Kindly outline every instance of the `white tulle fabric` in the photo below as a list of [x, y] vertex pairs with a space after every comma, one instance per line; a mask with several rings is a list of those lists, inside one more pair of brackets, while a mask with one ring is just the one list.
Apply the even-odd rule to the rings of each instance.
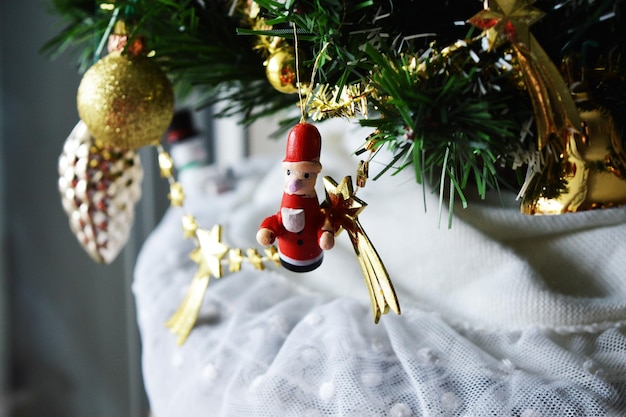
[[[137, 261], [134, 286], [143, 350], [143, 373], [147, 393], [156, 417], [371, 416], [520, 416], [626, 416], [626, 208], [551, 217], [530, 217], [519, 214], [518, 204], [510, 194], [484, 201], [471, 201], [468, 209], [456, 209], [451, 230], [446, 227], [448, 212], [439, 213], [438, 195], [414, 185], [409, 172], [370, 183], [357, 194], [369, 204], [359, 218], [390, 272], [401, 303], [402, 315], [387, 314], [376, 326], [372, 320], [367, 292], [347, 236], [340, 235], [318, 271], [301, 275], [270, 267], [261, 272], [245, 265], [242, 272], [211, 280], [197, 325], [182, 347], [163, 325], [181, 301], [197, 266], [187, 257], [194, 244], [182, 238], [179, 209], [171, 209], [146, 242]], [[277, 211], [282, 193], [281, 154], [271, 161], [254, 160], [237, 170], [238, 189], [216, 197], [187, 188], [187, 208], [206, 229], [218, 222], [224, 226], [224, 242], [234, 247], [257, 247], [253, 237], [262, 218]], [[334, 137], [339, 135], [320, 126], [324, 138], [323, 173], [339, 180], [355, 162]], [[180, 176], [192, 186], [202, 171]]]

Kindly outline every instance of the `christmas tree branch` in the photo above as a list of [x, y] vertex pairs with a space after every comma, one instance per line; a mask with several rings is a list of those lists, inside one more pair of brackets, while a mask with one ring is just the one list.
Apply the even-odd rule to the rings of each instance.
[[[302, 73], [310, 72], [316, 60], [318, 64], [309, 104], [316, 103], [318, 117], [359, 117], [361, 125], [375, 129], [370, 139], [375, 149], [387, 147], [395, 156], [379, 173], [396, 172], [412, 165], [417, 183], [432, 182], [435, 187], [449, 181], [451, 191], [465, 203], [465, 190], [471, 186], [482, 196], [490, 189], [498, 188], [507, 182], [499, 167], [519, 167], [530, 147], [527, 125], [533, 114], [517, 63], [505, 44], [487, 51], [477, 30], [465, 23], [482, 9], [482, 3], [459, 0], [436, 2], [409, 0], [321, 0], [233, 2], [225, 0], [119, 0], [111, 2], [76, 0], [50, 0], [52, 8], [67, 21], [67, 26], [42, 48], [49, 57], [71, 49], [78, 50], [79, 72], [89, 68], [115, 11], [133, 29], [133, 35], [145, 36], [153, 59], [166, 71], [175, 86], [179, 98], [193, 91], [199, 107], [221, 102], [220, 116], [236, 116], [245, 124], [297, 105], [297, 96], [280, 93], [267, 82], [264, 64], [271, 39], [280, 39], [294, 47], [297, 42]], [[618, 59], [626, 52], [623, 24], [626, 0], [582, 1], [537, 0], [534, 5], [547, 15], [530, 29], [557, 66], [566, 50], [582, 67], [599, 63], [623, 75], [623, 60]], [[621, 90], [600, 85], [603, 103], [617, 115], [624, 114], [624, 98], [616, 96]], [[329, 86], [334, 93], [329, 103], [327, 89], [319, 86]], [[621, 130], [626, 117], [615, 117]]]

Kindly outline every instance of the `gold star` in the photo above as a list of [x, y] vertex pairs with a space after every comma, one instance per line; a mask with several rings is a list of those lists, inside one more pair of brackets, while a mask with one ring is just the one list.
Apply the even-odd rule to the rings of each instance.
[[242, 251], [240, 248], [231, 249], [228, 262], [229, 262], [229, 272], [237, 272], [241, 270], [241, 266], [244, 259], [243, 254], [242, 256]]
[[277, 248], [273, 245], [268, 248], [264, 248], [266, 249], [264, 251], [268, 259], [269, 260], [273, 262], [278, 266], [281, 266], [280, 257]]
[[349, 229], [353, 228], [358, 216], [367, 204], [355, 196], [353, 188], [352, 181], [350, 176], [345, 176], [339, 185], [335, 180], [330, 177], [324, 177], [324, 185], [326, 193], [326, 199], [322, 205], [330, 216], [329, 220], [336, 234], [343, 228]]
[[222, 270], [221, 261], [228, 251], [229, 247], [221, 242], [222, 229], [221, 225], [217, 224], [209, 231], [205, 229], [197, 229], [196, 234], [201, 252], [207, 267], [210, 273], [217, 278], [222, 277]]
[[339, 184], [330, 177], [324, 177], [324, 183], [326, 194], [326, 199], [323, 204], [324, 210], [329, 222], [337, 234], [342, 228], [346, 230], [354, 249], [369, 292], [375, 324], [379, 320], [381, 315], [387, 313], [390, 308], [399, 315], [400, 309], [396, 294], [386, 269], [381, 259], [370, 240], [365, 233], [359, 221], [358, 216], [362, 210], [366, 207], [366, 203], [356, 197], [350, 176], [346, 176]]
[[249, 248], [248, 250], [247, 248], [247, 257], [249, 261], [255, 268], [259, 270], [263, 270], [264, 269], [263, 260], [257, 250], [253, 248]]
[[172, 177], [173, 161], [170, 155], [164, 150], [160, 150], [158, 156], [158, 161], [160, 169], [160, 173], [162, 177], [167, 178]]
[[181, 183], [175, 182], [170, 184], [170, 191], [168, 195], [168, 199], [170, 200], [172, 206], [178, 207], [182, 207], [185, 197], [184, 191]]
[[185, 239], [188, 239], [194, 237], [198, 228], [198, 226], [195, 217], [191, 215], [183, 215], [182, 220], [183, 234]]
[[487, 8], [469, 19], [470, 23], [479, 28], [484, 30], [488, 40], [490, 50], [498, 47], [507, 41], [514, 43], [522, 42], [526, 45], [530, 45], [530, 34], [529, 27], [543, 17], [545, 13], [530, 5], [534, 3], [534, 0], [494, 0], [489, 2]]

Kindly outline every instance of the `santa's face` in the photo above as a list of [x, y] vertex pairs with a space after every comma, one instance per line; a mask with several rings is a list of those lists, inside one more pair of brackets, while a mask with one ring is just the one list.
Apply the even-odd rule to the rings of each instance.
[[296, 167], [291, 167], [285, 170], [285, 193], [292, 195], [296, 195], [308, 197], [316, 197], [315, 186], [318, 172], [305, 170], [300, 170]]

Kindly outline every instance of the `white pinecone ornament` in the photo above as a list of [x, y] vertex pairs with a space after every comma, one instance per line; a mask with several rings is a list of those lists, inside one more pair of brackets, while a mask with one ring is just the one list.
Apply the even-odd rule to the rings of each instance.
[[59, 179], [58, 184], [63, 207], [69, 218], [70, 227], [85, 250], [96, 262], [107, 264], [113, 261], [127, 242], [134, 219], [134, 206], [141, 196], [141, 184], [143, 172], [139, 155], [134, 151], [111, 146], [102, 146], [96, 143], [81, 119], [66, 140], [58, 161]]

